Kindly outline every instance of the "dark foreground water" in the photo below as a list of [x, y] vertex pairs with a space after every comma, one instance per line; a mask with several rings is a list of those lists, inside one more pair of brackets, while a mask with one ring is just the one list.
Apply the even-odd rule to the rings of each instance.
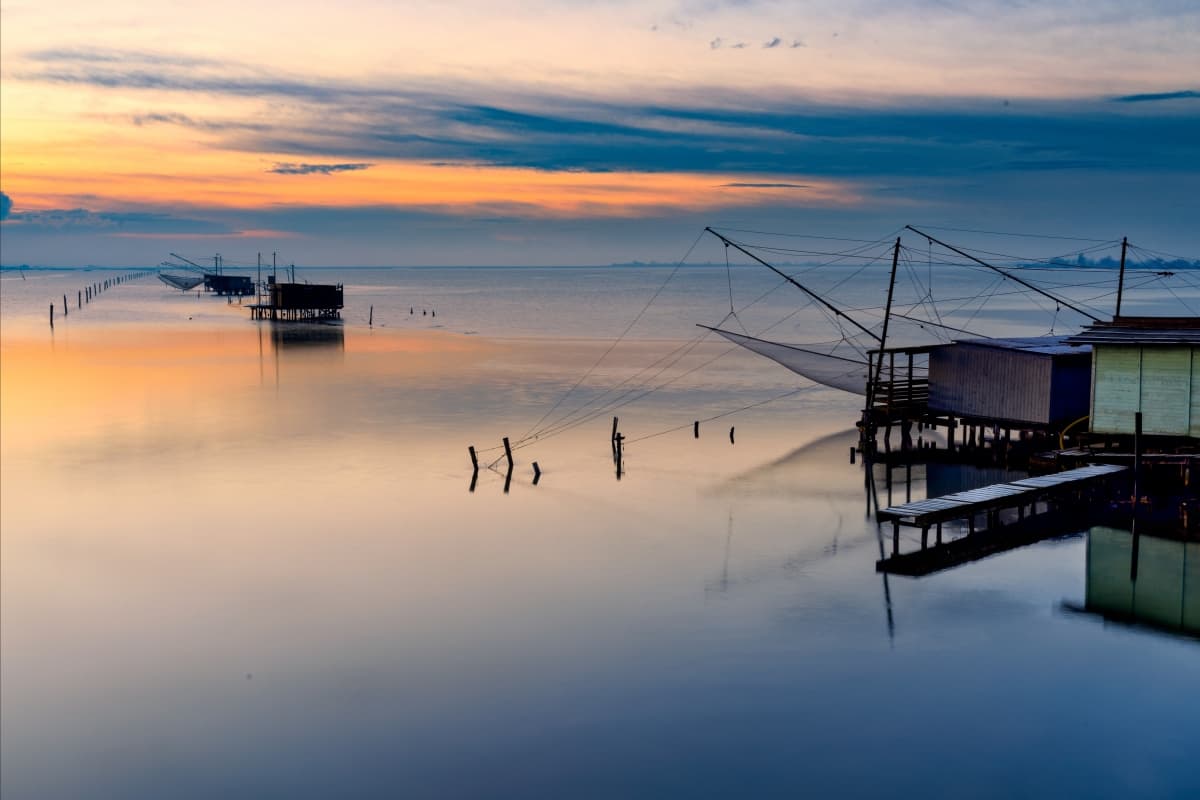
[[[48, 331], [44, 303], [93, 279], [70, 273], [4, 276], [0, 438], [2, 789], [6, 798], [417, 797], [1200, 797], [1200, 642], [1171, 628], [1172, 602], [1195, 621], [1200, 551], [1150, 543], [1137, 586], [1129, 584], [1127, 535], [1064, 529], [1061, 537], [921, 579], [879, 576], [880, 534], [866, 512], [869, 481], [848, 459], [858, 398], [815, 388], [706, 424], [695, 440], [689, 423], [779, 395], [804, 382], [757, 357], [706, 341], [666, 372], [638, 374], [691, 335], [691, 323], [720, 320], [725, 273], [698, 269], [678, 295], [668, 293], [549, 420], [618, 384], [663, 387], [616, 411], [630, 443], [619, 482], [609, 450], [610, 412], [519, 450], [512, 480], [485, 468], [471, 492], [467, 444], [494, 449], [502, 436], [521, 437], [596, 361], [663, 279], [663, 271], [411, 270], [337, 273], [348, 284], [345, 326], [280, 329], [248, 322], [246, 310], [144, 281], [112, 291]], [[1160, 627], [1117, 625], [1084, 609], [1138, 607]], [[917, 470], [913, 496], [965, 477]], [[1006, 322], [1038, 333], [1045, 329], [1014, 312]]]

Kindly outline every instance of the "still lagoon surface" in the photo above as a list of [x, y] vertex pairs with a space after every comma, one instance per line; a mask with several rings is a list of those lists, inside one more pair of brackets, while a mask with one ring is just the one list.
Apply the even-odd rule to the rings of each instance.
[[[254, 323], [238, 302], [171, 290], [150, 276], [113, 289], [76, 309], [75, 291], [113, 271], [3, 271], [0, 312], [2, 795], [6, 798], [413, 797], [417, 798], [866, 797], [1200, 798], [1200, 642], [1193, 636], [1113, 623], [1080, 610], [1101, 587], [1088, 550], [1120, 540], [1080, 530], [917, 580], [876, 574], [882, 543], [866, 501], [884, 486], [848, 460], [860, 398], [819, 386], [786, 395], [807, 382], [766, 360], [706, 338], [677, 362], [661, 361], [708, 323], [776, 286], [775, 278], [755, 275], [732, 291], [723, 268], [684, 268], [647, 308], [667, 268], [305, 270], [300, 279], [344, 281], [347, 306], [342, 326]], [[472, 491], [468, 444], [491, 463], [501, 442], [576, 410], [559, 432], [519, 448], [509, 491], [502, 473], [483, 468]], [[796, 307], [797, 297], [778, 290], [737, 321], [759, 331]], [[1037, 334], [1048, 328], [1002, 300], [984, 311], [999, 332]], [[608, 440], [614, 413], [630, 443], [618, 481]], [[659, 388], [601, 414], [607, 388]], [[910, 491], [916, 499], [937, 481], [972, 480], [917, 468]], [[820, 336], [799, 314], [775, 332], [805, 342]], [[46, 307], [66, 293], [73, 310], [50, 331]], [[1178, 580], [1200, 586], [1200, 556], [1192, 549]], [[982, 291], [979, 278], [965, 279], [950, 295]], [[752, 406], [704, 424], [697, 439], [690, 423]]]

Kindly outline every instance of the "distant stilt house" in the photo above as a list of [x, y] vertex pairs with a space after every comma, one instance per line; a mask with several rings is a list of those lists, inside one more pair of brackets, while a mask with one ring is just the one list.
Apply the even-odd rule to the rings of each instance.
[[1074, 345], [1089, 345], [1093, 350], [1090, 399], [1090, 431], [1102, 434], [1134, 434], [1135, 413], [1142, 413], [1142, 430], [1144, 434], [1198, 438], [1200, 434], [1200, 317], [1121, 317], [1109, 322], [1095, 324], [1067, 340]]
[[229, 275], [224, 274], [206, 273], [203, 278], [205, 291], [214, 293], [220, 296], [249, 296], [255, 293], [254, 284], [249, 276]]
[[300, 320], [338, 319], [343, 305], [343, 285], [339, 283], [330, 285], [320, 284], [270, 282], [268, 286], [267, 302], [250, 306], [253, 319], [289, 320], [293, 321]]

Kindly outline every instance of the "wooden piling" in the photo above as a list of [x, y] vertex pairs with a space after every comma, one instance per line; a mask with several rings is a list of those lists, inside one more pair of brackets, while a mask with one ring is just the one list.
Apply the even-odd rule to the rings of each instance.
[[63, 294], [63, 316], [65, 317], [69, 315], [69, 307], [66, 294]]
[[503, 437], [503, 444], [510, 471], [511, 472], [513, 465], [513, 460], [509, 437]]
[[616, 450], [616, 476], [619, 481], [623, 474], [623, 443], [625, 438], [623, 434], [618, 433], [615, 438]]
[[52, 302], [49, 307], [49, 321], [51, 329], [55, 328], [54, 327], [54, 305]]
[[369, 312], [369, 327], [373, 327], [373, 305], [371, 305]]
[[473, 467], [477, 471], [479, 466], [476, 452], [473, 445], [468, 447], [469, 452]]
[[735, 427], [731, 426], [729, 433], [729, 439], [731, 444], [735, 444]]
[[1134, 425], [1134, 453], [1133, 486], [1133, 501], [1135, 510], [1140, 502], [1140, 493], [1142, 473], [1142, 458], [1143, 438], [1142, 434], [1143, 422], [1142, 412], [1135, 412]]
[[611, 440], [613, 447], [614, 453], [616, 448], [616, 441], [618, 433], [618, 416], [613, 417], [612, 427]]
[[699, 426], [700, 424], [698, 420], [694, 422], [694, 438], [699, 438]]
[[78, 309], [81, 310], [83, 302], [82, 297], [82, 291], [77, 291], [77, 297]]
[[540, 480], [541, 472], [538, 464], [535, 460], [532, 464], [533, 470], [534, 472], [533, 485], [536, 486]]

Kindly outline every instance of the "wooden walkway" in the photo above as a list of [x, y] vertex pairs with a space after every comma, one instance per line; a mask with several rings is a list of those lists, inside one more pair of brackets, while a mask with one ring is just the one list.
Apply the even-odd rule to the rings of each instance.
[[1030, 515], [1036, 513], [1038, 502], [1049, 503], [1071, 496], [1080, 497], [1128, 468], [1117, 465], [1094, 465], [1047, 475], [1028, 478], [889, 507], [878, 512], [877, 517], [881, 522], [891, 521], [893, 525], [892, 559], [881, 560], [876, 567], [886, 567], [886, 562], [899, 556], [899, 529], [901, 525], [921, 529], [921, 550], [928, 548], [928, 533], [931, 526], [936, 529], [937, 544], [942, 546], [942, 524], [950, 521], [967, 519], [970, 533], [976, 533], [976, 519], [981, 514], [985, 516], [985, 529], [993, 529], [999, 526], [1000, 511], [1016, 508], [1018, 521], [1025, 520], [1027, 507]]

